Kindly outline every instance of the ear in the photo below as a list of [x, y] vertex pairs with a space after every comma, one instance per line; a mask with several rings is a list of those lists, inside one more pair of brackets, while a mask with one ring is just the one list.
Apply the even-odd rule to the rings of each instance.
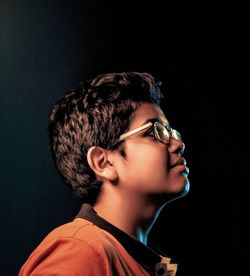
[[97, 146], [92, 146], [88, 151], [87, 156], [87, 160], [89, 165], [94, 172], [95, 172], [97, 179], [102, 180], [100, 179], [105, 179], [111, 181], [112, 181], [116, 180], [118, 176], [115, 168], [111, 162], [109, 160], [109, 153], [108, 151]]

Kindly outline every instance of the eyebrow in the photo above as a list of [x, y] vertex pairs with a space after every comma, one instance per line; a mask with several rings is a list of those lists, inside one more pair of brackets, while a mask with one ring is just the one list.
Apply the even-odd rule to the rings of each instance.
[[141, 124], [139, 125], [142, 126], [150, 122], [155, 123], [157, 121], [162, 122], [157, 118], [150, 118], [148, 119]]
[[141, 124], [140, 126], [142, 126], [150, 122], [154, 124], [155, 122], [159, 122], [166, 126], [167, 126], [171, 127], [170, 123], [167, 121], [168, 122], [164, 122], [158, 118], [150, 118], [148, 119]]

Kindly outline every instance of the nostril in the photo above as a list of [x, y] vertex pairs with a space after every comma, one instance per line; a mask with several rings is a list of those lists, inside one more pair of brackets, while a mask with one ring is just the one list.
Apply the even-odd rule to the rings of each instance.
[[184, 153], [185, 149], [185, 145], [183, 141], [172, 138], [170, 141], [168, 148], [169, 151], [176, 154], [182, 155]]

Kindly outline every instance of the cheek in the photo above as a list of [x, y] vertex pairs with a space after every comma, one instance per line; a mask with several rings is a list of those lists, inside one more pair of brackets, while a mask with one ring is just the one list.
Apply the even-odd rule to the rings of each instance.
[[165, 177], [167, 173], [168, 163], [167, 157], [167, 153], [161, 151], [157, 149], [152, 150], [152, 147], [146, 147], [146, 146], [142, 149], [138, 147], [133, 149], [134, 153], [133, 156], [128, 156], [130, 171], [133, 175], [145, 180], [145, 178], [151, 179], [151, 181], [153, 176], [155, 180], [159, 178]]

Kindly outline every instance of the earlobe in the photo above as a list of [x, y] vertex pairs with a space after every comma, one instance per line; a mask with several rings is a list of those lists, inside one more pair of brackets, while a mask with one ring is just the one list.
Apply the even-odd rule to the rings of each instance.
[[87, 157], [88, 164], [95, 173], [97, 178], [104, 180], [115, 181], [117, 178], [117, 173], [115, 168], [112, 163], [109, 159], [109, 152], [106, 150], [102, 148], [97, 146], [93, 146], [88, 150]]

